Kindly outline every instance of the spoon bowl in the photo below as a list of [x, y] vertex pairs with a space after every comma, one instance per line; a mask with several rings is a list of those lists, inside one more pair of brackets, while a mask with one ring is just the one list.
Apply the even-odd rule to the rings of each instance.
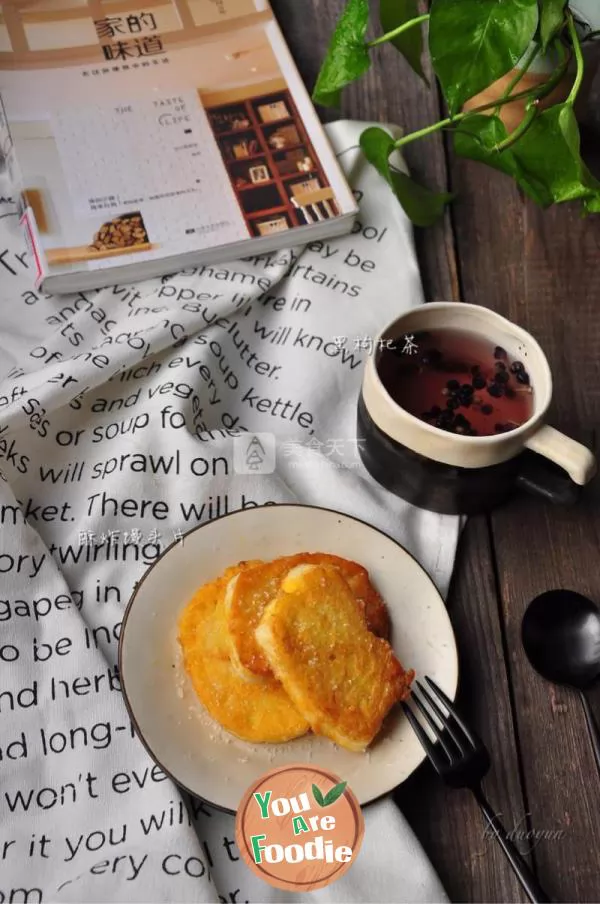
[[549, 681], [571, 686], [581, 691], [590, 686], [600, 675], [600, 608], [593, 601], [574, 591], [558, 589], [545, 592], [534, 599], [527, 608], [522, 625], [522, 642], [529, 661], [537, 672]]
[[585, 692], [600, 675], [600, 608], [592, 601], [580, 594], [570, 590], [556, 589], [541, 594], [530, 603], [523, 618], [522, 627], [522, 643], [530, 662], [538, 673], [549, 681], [570, 686], [578, 691], [582, 703], [597, 766], [600, 774], [600, 730]]

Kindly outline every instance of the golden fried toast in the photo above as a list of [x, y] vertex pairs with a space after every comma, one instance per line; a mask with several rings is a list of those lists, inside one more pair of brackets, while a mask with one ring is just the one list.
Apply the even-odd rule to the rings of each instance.
[[179, 618], [179, 640], [183, 653], [184, 666], [199, 698], [212, 717], [231, 733], [246, 741], [265, 743], [278, 743], [293, 739], [308, 732], [308, 723], [299, 713], [280, 683], [273, 678], [259, 685], [243, 679], [230, 660], [230, 650], [224, 618], [223, 602], [226, 586], [233, 577], [254, 562], [241, 564], [228, 570], [217, 580], [205, 585], [198, 590]]
[[387, 609], [382, 599], [370, 582], [367, 570], [358, 563], [332, 555], [321, 553], [300, 553], [293, 556], [283, 557], [244, 571], [231, 580], [225, 594], [225, 607], [227, 626], [231, 644], [231, 655], [241, 674], [249, 680], [272, 677], [272, 669], [255, 639], [254, 633], [267, 606], [278, 593], [285, 575], [293, 568], [302, 564], [326, 565], [337, 568], [350, 587], [368, 628], [380, 637], [389, 637], [389, 621]]
[[354, 751], [363, 751], [379, 731], [383, 720], [392, 705], [407, 696], [413, 673], [404, 671], [386, 640], [374, 636], [368, 629], [348, 585], [337, 569], [326, 565], [298, 565], [283, 578], [278, 595], [268, 606], [255, 633], [256, 639], [274, 673], [315, 733], [326, 736], [341, 746]]

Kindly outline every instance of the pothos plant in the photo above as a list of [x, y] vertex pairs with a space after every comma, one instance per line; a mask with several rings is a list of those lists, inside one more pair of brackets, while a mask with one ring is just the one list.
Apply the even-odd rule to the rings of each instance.
[[[427, 14], [419, 14], [419, 0], [379, 0], [379, 24], [384, 33], [372, 40], [365, 40], [370, 21], [369, 0], [348, 0], [333, 35], [313, 93], [314, 101], [329, 106], [339, 106], [342, 89], [368, 71], [373, 62], [373, 49], [390, 42], [406, 59], [418, 77], [425, 78], [422, 65], [425, 22], [431, 63], [447, 105], [449, 116], [395, 140], [382, 127], [367, 128], [359, 141], [367, 159], [387, 181], [410, 219], [418, 226], [429, 226], [440, 216], [452, 195], [423, 186], [393, 165], [392, 152], [444, 130], [451, 132], [455, 153], [500, 170], [514, 178], [525, 194], [542, 206], [580, 199], [585, 213], [600, 212], [600, 182], [590, 173], [581, 156], [579, 126], [573, 109], [585, 75], [582, 42], [597, 35], [577, 22], [567, 0], [432, 0]], [[463, 105], [510, 72], [514, 72], [505, 89], [494, 101], [465, 110]], [[538, 56], [545, 55], [556, 62], [546, 81], [529, 80], [530, 87], [523, 88], [523, 79]], [[500, 116], [502, 106], [517, 101], [524, 102], [524, 115], [518, 126], [509, 133]], [[542, 101], [548, 98], [571, 71], [575, 73], [567, 99], [542, 109]]]

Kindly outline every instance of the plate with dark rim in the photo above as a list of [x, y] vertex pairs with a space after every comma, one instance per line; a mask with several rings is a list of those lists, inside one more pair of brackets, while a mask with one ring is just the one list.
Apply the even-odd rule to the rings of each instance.
[[235, 811], [249, 784], [269, 770], [289, 763], [312, 762], [346, 779], [363, 806], [401, 784], [422, 762], [425, 754], [398, 705], [388, 716], [380, 733], [365, 753], [350, 752], [313, 733], [284, 744], [259, 744], [244, 742], [221, 728], [204, 710], [184, 672], [177, 637], [177, 617], [198, 588], [241, 560], [268, 559], [306, 551], [330, 553], [362, 563], [388, 606], [392, 628], [390, 641], [404, 668], [414, 668], [418, 675], [430, 675], [453, 700], [458, 682], [457, 650], [452, 627], [443, 601], [431, 579], [411, 554], [385, 533], [356, 518], [327, 509], [303, 505], [285, 504], [262, 506], [233, 513], [200, 525], [164, 551], [136, 586], [125, 613], [119, 647], [119, 665], [124, 696], [134, 727], [152, 758], [183, 788], [219, 808]]

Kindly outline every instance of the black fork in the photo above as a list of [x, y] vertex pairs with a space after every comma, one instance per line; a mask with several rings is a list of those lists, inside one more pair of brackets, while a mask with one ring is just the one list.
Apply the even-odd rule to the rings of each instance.
[[529, 866], [508, 836], [502, 824], [483, 793], [481, 782], [490, 769], [491, 762], [488, 750], [480, 739], [465, 723], [449, 699], [433, 680], [426, 676], [430, 691], [420, 681], [416, 682], [420, 693], [413, 691], [411, 698], [436, 738], [437, 744], [432, 741], [407, 703], [402, 704], [405, 713], [431, 763], [446, 784], [451, 787], [469, 789], [474, 795], [495, 838], [501, 846], [521, 885], [532, 902], [550, 902], [551, 899], [541, 886]]

